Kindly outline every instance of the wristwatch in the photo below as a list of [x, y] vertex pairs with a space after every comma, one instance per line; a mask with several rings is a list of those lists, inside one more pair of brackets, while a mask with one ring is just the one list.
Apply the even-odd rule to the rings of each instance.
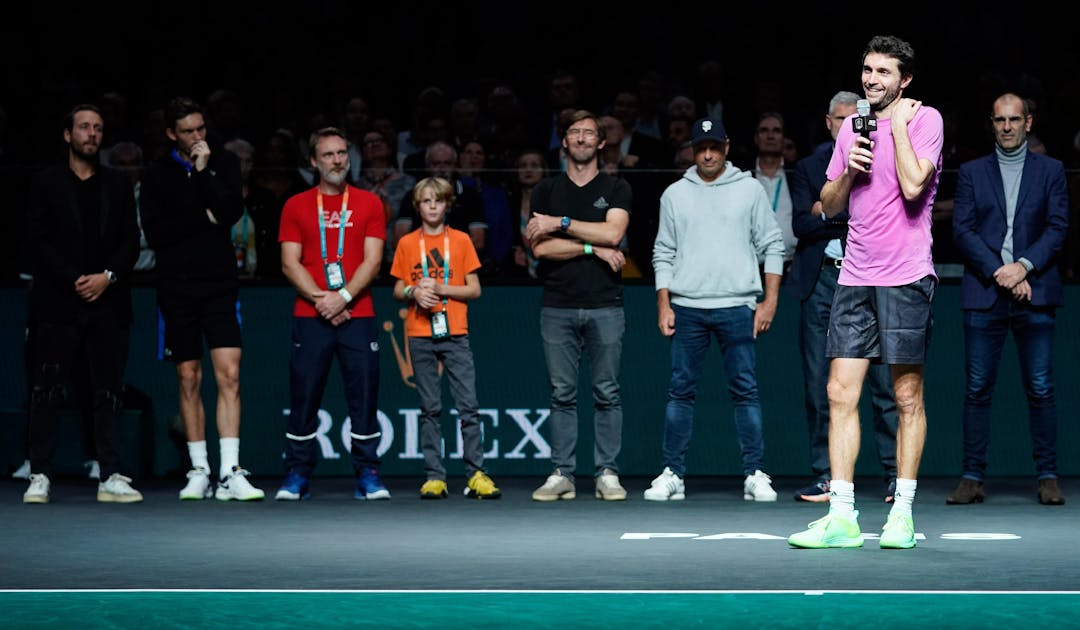
[[571, 223], [571, 219], [567, 216], [562, 216], [560, 223], [560, 230], [563, 232], [567, 232], [569, 228]]
[[110, 284], [115, 284], [117, 281], [117, 277], [115, 273], [107, 269], [103, 271], [107, 277]]

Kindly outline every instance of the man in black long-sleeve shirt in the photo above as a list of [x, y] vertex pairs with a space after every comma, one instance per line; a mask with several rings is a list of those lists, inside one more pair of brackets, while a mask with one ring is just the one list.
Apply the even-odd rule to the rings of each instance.
[[181, 500], [197, 500], [216, 496], [211, 486], [205, 431], [206, 418], [201, 396], [203, 338], [209, 348], [218, 390], [216, 411], [221, 457], [216, 497], [220, 500], [261, 500], [265, 494], [247, 481], [248, 472], [239, 466], [239, 437], [240, 415], [239, 374], [241, 339], [235, 257], [228, 231], [243, 213], [242, 185], [238, 161], [227, 151], [212, 152], [206, 140], [206, 126], [202, 108], [190, 98], [177, 97], [166, 108], [166, 132], [175, 148], [148, 167], [141, 190], [141, 208], [144, 232], [157, 255], [158, 305], [165, 323], [164, 355], [175, 363], [179, 382], [180, 414], [184, 424], [192, 469], [188, 474], [188, 483], [180, 493]]

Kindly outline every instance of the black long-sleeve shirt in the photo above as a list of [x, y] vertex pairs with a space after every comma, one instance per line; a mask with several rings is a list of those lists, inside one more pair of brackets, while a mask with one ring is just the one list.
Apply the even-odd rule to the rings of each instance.
[[[187, 168], [168, 154], [151, 164], [143, 176], [140, 197], [142, 226], [148, 242], [157, 254], [156, 271], [161, 279], [232, 280], [236, 278], [235, 252], [230, 241], [230, 228], [243, 215], [242, 183], [238, 161], [231, 153], [219, 150], [212, 154], [206, 167], [201, 171]], [[213, 224], [207, 214], [208, 208], [217, 222]]]

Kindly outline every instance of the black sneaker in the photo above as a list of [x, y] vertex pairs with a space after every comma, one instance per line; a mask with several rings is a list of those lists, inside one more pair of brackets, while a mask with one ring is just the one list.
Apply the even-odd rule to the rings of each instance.
[[797, 501], [816, 502], [828, 502], [830, 489], [828, 480], [818, 480], [811, 484], [796, 491], [793, 498]]
[[884, 499], [884, 503], [893, 503], [896, 489], [896, 478], [894, 477], [888, 481], [885, 492]]

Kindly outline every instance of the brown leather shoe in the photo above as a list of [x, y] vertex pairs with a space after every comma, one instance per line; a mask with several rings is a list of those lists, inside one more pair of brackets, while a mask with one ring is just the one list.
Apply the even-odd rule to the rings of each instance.
[[956, 489], [946, 500], [947, 504], [952, 505], [978, 503], [982, 503], [985, 497], [983, 483], [966, 478], [962, 478]]
[[1048, 478], [1038, 480], [1038, 497], [1039, 503], [1046, 505], [1065, 505], [1065, 499], [1058, 485], [1058, 480], [1054, 478]]

